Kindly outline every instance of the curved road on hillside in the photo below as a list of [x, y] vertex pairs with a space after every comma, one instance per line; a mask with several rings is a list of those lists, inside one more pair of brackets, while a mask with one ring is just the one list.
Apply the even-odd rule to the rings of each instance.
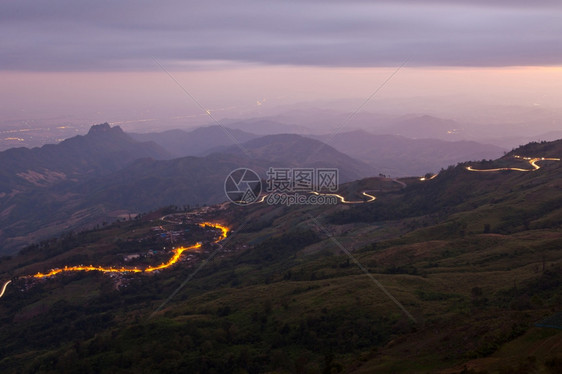
[[5, 282], [3, 286], [1, 291], [0, 292], [0, 299], [4, 294], [8, 285], [9, 284], [13, 281], [9, 280]]
[[[167, 268], [178, 262], [184, 252], [200, 248], [203, 245], [199, 242], [195, 244], [187, 247], [180, 247], [173, 250], [173, 255], [167, 262], [154, 266], [150, 266], [144, 269], [132, 268], [127, 268], [123, 267], [119, 268], [96, 266], [91, 265], [87, 266], [80, 265], [78, 266], [66, 266], [63, 268], [55, 268], [46, 273], [39, 272], [33, 275], [22, 276], [22, 278], [47, 278], [65, 272], [88, 271], [96, 271], [104, 273], [148, 273]], [[221, 230], [221, 233], [218, 239], [215, 240], [211, 243], [218, 243], [226, 238], [226, 235], [229, 230], [228, 227], [217, 223], [209, 222], [198, 223], [202, 227], [212, 227]], [[7, 281], [4, 285], [0, 297], [3, 295], [7, 285], [12, 281]]]
[[376, 198], [375, 196], [367, 193], [367, 191], [371, 191], [372, 190], [369, 190], [362, 192], [362, 196], [363, 195], [369, 199], [367, 200], [363, 200], [349, 201], [345, 199], [346, 198], [341, 195], [337, 194], [332, 194], [313, 192], [311, 193], [319, 196], [334, 196], [339, 199], [342, 203], [347, 204], [351, 204], [368, 203], [373, 201], [377, 199]]
[[514, 158], [519, 159], [525, 160], [531, 165], [532, 169], [514, 168], [507, 167], [503, 168], [481, 169], [475, 169], [471, 166], [466, 166], [466, 170], [474, 172], [487, 172], [508, 171], [515, 171], [526, 172], [535, 171], [541, 169], [537, 162], [542, 161], [560, 161], [560, 158], [553, 158], [537, 157], [533, 158], [529, 157], [523, 157], [515, 155]]
[[[467, 166], [466, 170], [474, 172], [487, 172], [510, 171], [515, 171], [526, 172], [535, 171], [541, 169], [537, 162], [544, 161], [560, 161], [560, 158], [533, 157], [525, 157], [514, 155], [513, 157], [517, 159], [525, 160], [531, 165], [532, 169], [527, 169], [511, 167], [500, 168], [484, 169], [476, 169], [471, 166]], [[437, 177], [440, 173], [437, 173], [428, 178], [424, 177], [419, 178], [420, 181], [426, 181], [431, 180]]]
[[[81, 265], [77, 266], [67, 266], [50, 270], [47, 274], [39, 272], [33, 275], [23, 276], [23, 278], [47, 278], [63, 272], [82, 271], [96, 271], [104, 273], [149, 273], [158, 270], [166, 269], [179, 261], [184, 252], [200, 248], [203, 244], [197, 243], [190, 246], [177, 248], [173, 250], [173, 255], [168, 262], [155, 266], [150, 266], [144, 269], [120, 267], [122, 268], [95, 266], [85, 266]], [[560, 158], [530, 157], [523, 157], [515, 155], [514, 158], [525, 160], [531, 165], [532, 169], [514, 168], [508, 168], [476, 169], [471, 166], [467, 166], [466, 170], [474, 172], [481, 172], [514, 171], [527, 172], [539, 170], [540, 166], [536, 162], [545, 161], [560, 161]], [[323, 194], [316, 192], [311, 192], [316, 195], [334, 196], [340, 200], [343, 204], [355, 204], [368, 203], [376, 200], [376, 196], [366, 193], [372, 190], [362, 191], [362, 195], [368, 198], [367, 200], [360, 200], [350, 201], [345, 199], [342, 195], [336, 194]], [[218, 243], [226, 238], [229, 227], [216, 223], [208, 222], [198, 223], [202, 227], [210, 226], [221, 230], [221, 234], [218, 239], [214, 240], [213, 243]], [[13, 281], [9, 280], [4, 283], [0, 292], [0, 298], [4, 295], [7, 286]], [[421, 177], [420, 181], [430, 180], [435, 178], [439, 175], [437, 173], [429, 178]], [[405, 183], [395, 179], [394, 181], [405, 187]], [[260, 203], [264, 202], [267, 195], [257, 202]]]
[[[39, 272], [33, 275], [24, 276], [21, 278], [48, 278], [64, 272], [91, 271], [96, 271], [104, 273], [147, 273], [167, 268], [178, 262], [184, 252], [200, 248], [203, 244], [197, 243], [187, 247], [180, 247], [173, 250], [173, 255], [168, 262], [155, 266], [150, 266], [144, 269], [120, 267], [121, 268], [96, 266], [91, 265], [87, 266], [82, 265], [72, 266], [66, 266], [63, 268], [55, 268], [46, 273]], [[348, 201], [342, 195], [336, 194], [321, 194], [313, 191], [315, 195], [336, 196], [343, 204], [351, 204], [366, 203], [374, 201], [376, 197], [368, 193], [368, 190], [361, 193], [368, 199], [360, 201]], [[230, 228], [217, 223], [208, 222], [198, 223], [202, 227], [210, 226], [221, 230], [221, 235], [212, 243], [218, 243], [226, 238], [226, 234]], [[3, 286], [0, 297], [2, 297], [7, 286], [12, 281], [7, 281]], [[263, 202], [267, 196], [266, 194], [259, 202]], [[160, 218], [164, 221], [166, 216]]]
[[[368, 203], [373, 201], [377, 199], [376, 198], [375, 196], [368, 193], [366, 192], [373, 191], [375, 190], [367, 190], [362, 192], [362, 196], [363, 195], [369, 199], [366, 200], [348, 201], [342, 195], [336, 194], [323, 193], [319, 193], [315, 191], [309, 192], [311, 193], [318, 196], [333, 196], [340, 200], [340, 202], [341, 202], [345, 204], [351, 204]], [[256, 201], [255, 203], [264, 203], [266, 199], [269, 195], [267, 194], [262, 196], [260, 200]]]
[[[474, 172], [486, 172], [509, 171], [515, 171], [526, 172], [539, 170], [540, 166], [536, 162], [545, 161], [560, 161], [560, 158], [533, 157], [524, 157], [516, 155], [513, 158], [525, 160], [531, 165], [532, 169], [514, 168], [516, 167], [510, 168], [508, 167], [504, 168], [482, 169], [476, 169], [471, 166], [467, 166], [466, 170]], [[341, 194], [335, 194], [312, 192], [310, 193], [320, 196], [334, 196], [340, 200], [343, 204], [353, 204], [368, 203], [373, 201], [377, 198], [375, 196], [367, 193], [367, 192], [372, 190], [368, 190], [361, 193], [369, 199], [367, 200], [348, 201]], [[421, 181], [428, 181], [436, 178], [440, 174], [438, 173], [428, 177], [422, 177], [418, 179]], [[404, 188], [406, 187], [406, 183], [395, 178], [392, 181], [399, 184]], [[257, 203], [263, 203], [268, 195], [264, 195]]]

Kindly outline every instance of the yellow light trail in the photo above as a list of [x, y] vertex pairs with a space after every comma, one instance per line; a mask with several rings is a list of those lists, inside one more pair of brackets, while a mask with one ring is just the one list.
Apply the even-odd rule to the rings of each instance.
[[422, 177], [418, 180], [423, 181], [431, 180], [437, 177], [438, 175], [439, 174], [436, 174], [432, 175], [432, 176], [428, 178], [424, 177]]
[[[370, 199], [363, 201], [347, 201], [342, 195], [336, 194], [319, 193], [315, 191], [310, 192], [318, 196], [334, 196], [339, 199], [342, 203], [347, 204], [348, 204], [368, 203], [373, 201], [377, 198], [373, 195], [369, 194], [366, 191], [361, 193]], [[263, 203], [267, 197], [269, 195], [265, 194], [261, 199], [256, 202], [258, 203]]]
[[151, 266], [145, 269], [144, 272], [151, 272], [167, 268], [178, 262], [181, 257], [182, 253], [186, 251], [200, 248], [202, 246], [201, 242], [196, 244], [188, 247], [181, 247], [173, 250], [174, 254], [170, 260], [166, 263], [162, 263], [161, 265], [155, 266]]
[[0, 299], [3, 296], [8, 285], [9, 284], [11, 283], [11, 280], [9, 280], [5, 282], [0, 293]]
[[204, 222], [199, 224], [199, 226], [204, 227], [210, 227], [215, 228], [221, 230], [221, 234], [218, 239], [215, 240], [214, 243], [217, 243], [225, 239], [229, 230], [231, 230], [226, 226], [222, 225], [218, 223], [208, 222]]
[[39, 272], [32, 276], [36, 278], [41, 278], [50, 277], [63, 272], [80, 271], [96, 271], [106, 273], [114, 273], [131, 272], [138, 273], [143, 271], [136, 268], [114, 268], [112, 267], [106, 268], [99, 266], [92, 266], [94, 265], [85, 266], [79, 265], [81, 266], [66, 266], [63, 268], [59, 268], [53, 269], [47, 273], [41, 273]]
[[465, 170], [476, 172], [487, 172], [508, 171], [515, 171], [526, 172], [535, 171], [541, 169], [537, 162], [542, 161], [560, 161], [560, 158], [553, 158], [537, 157], [533, 158], [529, 157], [523, 157], [515, 155], [514, 158], [526, 160], [532, 167], [532, 169], [514, 168], [507, 167], [505, 168], [481, 169], [475, 169], [471, 166], [467, 166]]
[[[64, 272], [81, 271], [96, 271], [104, 273], [148, 273], [168, 268], [179, 261], [183, 253], [187, 251], [198, 249], [202, 247], [202, 243], [199, 242], [195, 244], [187, 247], [180, 247], [173, 250], [173, 256], [165, 263], [155, 266], [150, 266], [144, 269], [132, 268], [127, 268], [123, 267], [119, 268], [96, 266], [88, 265], [90, 266], [66, 266], [63, 268], [59, 268], [53, 269], [47, 273], [37, 272], [39, 273], [26, 277], [41, 278], [47, 278]], [[199, 227], [210, 227], [221, 230], [220, 236], [212, 243], [217, 243], [225, 239], [229, 230], [227, 226], [222, 225], [218, 223], [208, 222], [199, 223]], [[7, 285], [5, 283], [4, 290]]]
[[342, 203], [347, 204], [353, 204], [366, 203], [374, 201], [377, 198], [373, 195], [369, 194], [366, 192], [362, 192], [362, 196], [363, 195], [369, 198], [368, 200], [364, 201], [349, 201], [345, 199], [346, 198], [341, 195], [337, 194], [329, 194], [323, 193], [323, 194], [313, 191], [312, 193], [319, 196], [321, 195], [326, 196], [334, 196], [339, 199]]

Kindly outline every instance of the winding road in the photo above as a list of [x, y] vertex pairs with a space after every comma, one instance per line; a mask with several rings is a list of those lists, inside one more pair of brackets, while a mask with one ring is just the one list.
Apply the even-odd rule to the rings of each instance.
[[541, 169], [537, 162], [542, 161], [560, 161], [560, 158], [556, 158], [534, 157], [535, 158], [528, 157], [524, 157], [515, 155], [514, 158], [519, 159], [525, 160], [531, 165], [532, 169], [515, 168], [507, 167], [503, 168], [481, 169], [475, 169], [471, 166], [466, 166], [466, 170], [474, 172], [487, 172], [508, 171], [515, 171], [526, 172], [535, 171]]
[[[105, 273], [148, 273], [168, 268], [179, 261], [184, 252], [201, 248], [202, 244], [199, 242], [195, 244], [187, 247], [180, 247], [173, 250], [173, 255], [167, 262], [154, 266], [150, 266], [144, 269], [120, 267], [122, 268], [95, 266], [90, 265], [86, 266], [81, 265], [77, 266], [66, 266], [63, 268], [55, 268], [46, 273], [39, 272], [33, 275], [24, 276], [21, 278], [47, 278], [64, 272], [89, 271], [95, 271]], [[212, 242], [217, 243], [225, 239], [229, 228], [218, 223], [208, 222], [198, 223], [202, 227], [211, 227], [221, 230], [221, 233], [219, 237]], [[9, 281], [3, 285], [4, 286], [2, 293], [3, 293]]]
[[[319, 196], [333, 196], [340, 200], [340, 202], [344, 203], [345, 204], [351, 204], [368, 203], [373, 201], [377, 199], [376, 198], [375, 196], [368, 193], [367, 192], [373, 190], [367, 190], [362, 192], [362, 195], [366, 196], [369, 199], [365, 200], [349, 201], [345, 199], [346, 198], [341, 195], [337, 194], [321, 193], [315, 191], [309, 192], [312, 194]], [[256, 203], [264, 203], [266, 199], [266, 198], [270, 195], [266, 194], [262, 196], [260, 200], [256, 201]]]
[[362, 195], [366, 196], [369, 200], [364, 200], [350, 201], [346, 200], [342, 195], [336, 194], [319, 193], [314, 191], [310, 193], [317, 195], [318, 196], [334, 196], [339, 199], [342, 203], [347, 204], [353, 204], [366, 203], [374, 201], [376, 198], [375, 196], [367, 193], [367, 191], [362, 192]]
[[[509, 171], [514, 171], [527, 172], [539, 170], [540, 166], [536, 162], [545, 161], [560, 161], [560, 158], [532, 157], [525, 157], [514, 155], [513, 158], [524, 160], [528, 162], [532, 168], [530, 169], [517, 168], [513, 167], [485, 169], [476, 169], [471, 166], [467, 166], [466, 170], [473, 172], [486, 172]], [[371, 190], [368, 190], [361, 193], [369, 199], [365, 200], [348, 201], [343, 196], [338, 194], [320, 193], [314, 191], [310, 193], [320, 196], [334, 196], [340, 200], [343, 204], [353, 204], [368, 203], [374, 201], [376, 196], [366, 193]], [[440, 174], [438, 173], [428, 177], [422, 177], [418, 179], [421, 181], [428, 181], [436, 178]], [[407, 184], [395, 178], [391, 181], [398, 183], [405, 189], [406, 185]], [[268, 195], [264, 195], [257, 203], [263, 203]]]
[[[112, 267], [92, 266], [94, 265], [85, 266], [81, 265], [77, 266], [66, 266], [63, 268], [55, 268], [46, 273], [39, 272], [33, 275], [24, 276], [21, 278], [47, 278], [65, 272], [88, 271], [95, 271], [105, 273], [148, 273], [168, 268], [178, 262], [184, 252], [201, 248], [202, 244], [199, 242], [195, 244], [187, 247], [180, 247], [173, 250], [173, 256], [166, 262], [159, 265], [147, 267], [143, 269], [122, 267], [118, 268]], [[536, 163], [543, 161], [560, 161], [560, 158], [532, 157], [524, 157], [515, 155], [514, 158], [527, 161], [530, 165], [532, 169], [527, 169], [511, 167], [486, 169], [476, 169], [471, 166], [467, 166], [466, 170], [473, 172], [483, 172], [514, 171], [527, 172], [539, 170], [540, 166]], [[377, 199], [374, 195], [367, 193], [372, 190], [362, 191], [362, 195], [366, 197], [366, 200], [346, 200], [341, 194], [331, 194], [311, 192], [318, 196], [334, 196], [339, 199], [341, 203], [348, 204], [355, 204], [368, 203]], [[212, 227], [221, 230], [220, 236], [212, 243], [218, 243], [226, 238], [229, 228], [218, 223], [208, 222], [198, 223], [202, 227]], [[8, 280], [3, 285], [0, 294], [0, 299], [4, 294], [7, 287], [12, 281]], [[438, 173], [428, 178], [422, 177], [419, 181], [426, 181], [436, 178]], [[264, 195], [257, 203], [263, 203], [268, 195]], [[405, 184], [395, 179], [394, 181], [404, 186]]]

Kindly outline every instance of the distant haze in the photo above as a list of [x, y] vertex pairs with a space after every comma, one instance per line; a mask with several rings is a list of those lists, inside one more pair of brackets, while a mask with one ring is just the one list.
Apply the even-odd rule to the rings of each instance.
[[[89, 123], [130, 121], [138, 125], [146, 121], [150, 122], [152, 129], [177, 127], [178, 123], [198, 125], [213, 121], [163, 71], [130, 73], [92, 72], [74, 73], [0, 72], [0, 81], [7, 83], [0, 86], [0, 109], [3, 120], [37, 119], [55, 117], [65, 117], [83, 120]], [[403, 68], [361, 109], [376, 112], [400, 114], [423, 113], [474, 122], [511, 122], [521, 120], [520, 113], [498, 108], [507, 106], [520, 107], [539, 112], [547, 112], [560, 119], [562, 111], [558, 98], [562, 96], [562, 68]], [[326, 68], [258, 66], [251, 68], [234, 68], [218, 71], [174, 72], [174, 76], [216, 119], [253, 117], [277, 114], [291, 104], [306, 103], [313, 107], [328, 107], [344, 112], [353, 112], [387, 79], [394, 69], [386, 68]], [[552, 130], [561, 129], [560, 122], [552, 124]], [[118, 123], [126, 129], [135, 130], [126, 123]]]

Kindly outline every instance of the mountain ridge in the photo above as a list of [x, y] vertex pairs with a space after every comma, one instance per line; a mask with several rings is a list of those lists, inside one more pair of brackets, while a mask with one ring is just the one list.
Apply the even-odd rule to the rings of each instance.
[[203, 156], [229, 146], [235, 141], [242, 143], [259, 136], [240, 130], [217, 125], [199, 127], [189, 131], [178, 129], [155, 133], [127, 133], [134, 139], [138, 141], [153, 141], [168, 150], [174, 157], [197, 156]]
[[[368, 176], [373, 171], [370, 167], [314, 140], [294, 135], [289, 143], [286, 135], [276, 135], [262, 139], [256, 138], [247, 143], [254, 156], [245, 155], [237, 146], [203, 157], [188, 156], [183, 158], [154, 160], [149, 157], [132, 158], [146, 155], [136, 149], [139, 143], [133, 140], [119, 128], [103, 124], [92, 128], [86, 136], [73, 138], [61, 144], [44, 148], [52, 152], [70, 145], [82, 151], [85, 147], [81, 144], [93, 138], [114, 145], [124, 139], [134, 152], [127, 157], [121, 157], [100, 172], [92, 173], [83, 173], [72, 179], [64, 175], [51, 172], [31, 173], [26, 170], [10, 177], [25, 180], [29, 186], [14, 193], [7, 192], [0, 196], [0, 244], [4, 253], [10, 253], [33, 241], [37, 241], [62, 231], [78, 229], [101, 222], [112, 220], [119, 216], [155, 209], [165, 205], [208, 204], [218, 203], [226, 199], [223, 184], [226, 177], [231, 171], [240, 167], [248, 167], [258, 172], [265, 180], [265, 171], [270, 167], [328, 167], [341, 169], [340, 180], [344, 182]], [[63, 171], [71, 170], [79, 159], [65, 159], [69, 166]], [[315, 158], [307, 159], [313, 148], [321, 150]], [[104, 152], [102, 160], [108, 157], [113, 160], [116, 153]], [[216, 126], [212, 131], [223, 131]], [[40, 186], [33, 184], [41, 182]]]
[[[169, 157], [169, 153], [154, 142], [141, 143], [133, 140], [117, 126], [112, 128], [108, 123], [98, 125], [94, 125], [86, 135], [79, 135], [68, 139], [56, 144], [49, 144], [31, 149], [25, 148], [15, 148], [0, 152], [0, 162], [2, 166], [0, 173], [0, 193], [9, 193], [14, 189], [19, 189], [37, 185], [24, 176], [32, 171], [36, 179], [42, 179], [53, 182], [58, 180], [75, 179], [82, 179], [114, 171], [134, 160], [141, 157], [164, 158]], [[54, 173], [58, 174], [59, 178], [49, 178]]]
[[449, 141], [434, 139], [413, 139], [400, 135], [377, 134], [362, 130], [357, 130], [337, 134], [335, 137], [331, 135], [313, 136], [320, 140], [329, 140], [331, 146], [344, 153], [368, 163], [384, 174], [388, 174], [399, 177], [422, 175], [428, 172], [436, 172], [450, 165], [469, 160], [494, 159], [504, 154], [506, 150], [500, 147], [465, 140]]

